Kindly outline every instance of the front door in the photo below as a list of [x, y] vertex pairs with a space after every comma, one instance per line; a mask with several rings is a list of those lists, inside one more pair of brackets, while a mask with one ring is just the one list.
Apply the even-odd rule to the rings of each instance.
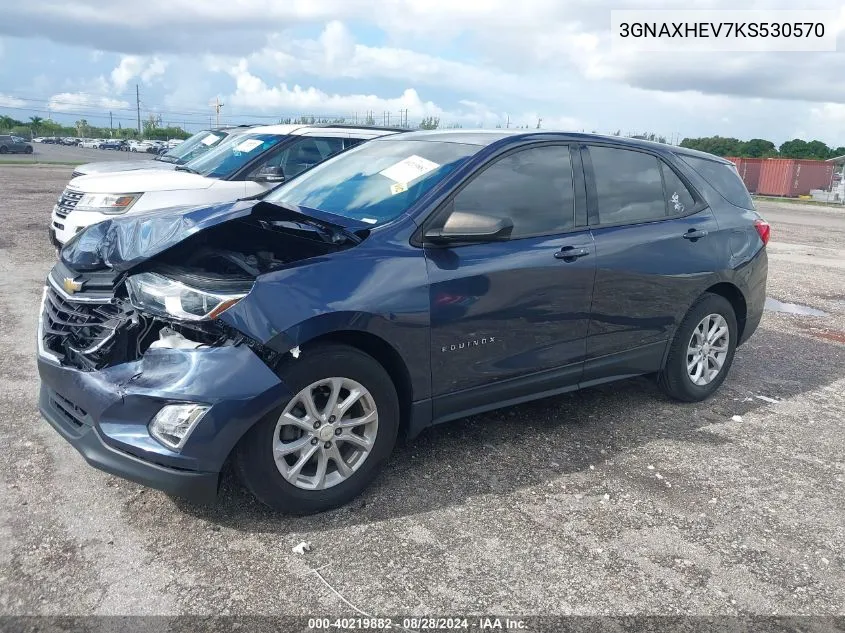
[[593, 240], [588, 228], [575, 226], [584, 211], [585, 197], [579, 156], [572, 156], [568, 145], [543, 145], [520, 150], [498, 159], [456, 193], [447, 213], [437, 218], [444, 223], [450, 212], [466, 212], [510, 218], [515, 226], [509, 241], [425, 248], [430, 286], [432, 381], [436, 419], [446, 417], [454, 411], [465, 411], [491, 399], [510, 400], [532, 392], [577, 384], [584, 355], [595, 269]]

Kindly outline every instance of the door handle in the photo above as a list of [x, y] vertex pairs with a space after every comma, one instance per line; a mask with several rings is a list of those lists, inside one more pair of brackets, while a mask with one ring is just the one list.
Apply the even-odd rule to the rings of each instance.
[[570, 262], [574, 261], [579, 258], [589, 255], [591, 251], [588, 247], [570, 246], [564, 246], [554, 254], [555, 258]]
[[691, 228], [687, 232], [682, 235], [684, 239], [692, 240], [696, 240], [707, 236], [709, 231]]

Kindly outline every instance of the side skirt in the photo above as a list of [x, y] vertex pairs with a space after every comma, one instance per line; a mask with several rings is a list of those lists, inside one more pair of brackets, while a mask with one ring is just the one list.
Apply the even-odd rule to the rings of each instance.
[[589, 360], [585, 362], [497, 382], [412, 403], [411, 414], [408, 429], [408, 438], [413, 439], [427, 427], [498, 409], [606, 383], [625, 379], [657, 371], [661, 368], [668, 341], [660, 341], [619, 353]]

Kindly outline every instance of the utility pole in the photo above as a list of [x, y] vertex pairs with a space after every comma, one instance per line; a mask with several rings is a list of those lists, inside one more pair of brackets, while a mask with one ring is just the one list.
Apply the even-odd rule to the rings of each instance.
[[112, 113], [110, 110], [109, 114], [110, 120], [110, 137], [113, 137], [113, 120]]
[[142, 132], [140, 112], [140, 108], [139, 87], [136, 83], [136, 96], [137, 118], [137, 123], [139, 139], [141, 138]]
[[219, 97], [216, 96], [214, 105], [216, 113], [216, 122], [218, 129], [220, 126], [220, 109], [225, 105], [219, 101]]
[[509, 115], [510, 114], [506, 115], [506, 129], [508, 129], [510, 124], [510, 119]]
[[537, 127], [537, 129], [540, 129], [542, 120], [542, 118], [538, 118]]

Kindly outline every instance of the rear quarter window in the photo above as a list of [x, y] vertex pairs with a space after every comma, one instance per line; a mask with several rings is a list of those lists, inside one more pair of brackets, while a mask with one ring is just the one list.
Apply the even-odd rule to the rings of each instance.
[[712, 186], [722, 197], [735, 206], [747, 209], [754, 210], [753, 202], [734, 165], [721, 163], [716, 161], [679, 154], [678, 156]]

